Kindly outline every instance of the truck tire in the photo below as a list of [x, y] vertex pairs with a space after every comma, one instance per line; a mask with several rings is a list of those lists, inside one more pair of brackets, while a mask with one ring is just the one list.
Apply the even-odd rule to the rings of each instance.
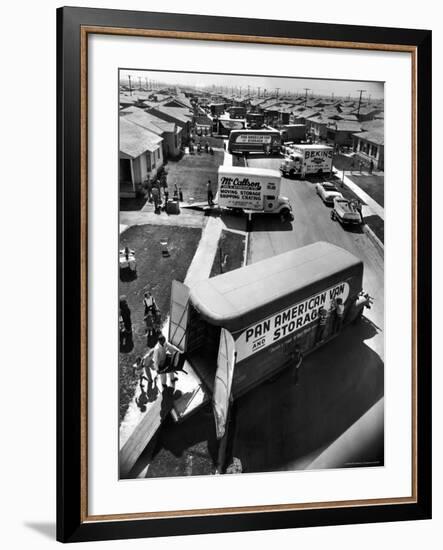
[[291, 171], [290, 169], [289, 176], [292, 178], [296, 177], [295, 176], [295, 171], [293, 168]]
[[294, 218], [292, 215], [290, 210], [288, 209], [290, 208], [282, 208], [284, 209], [280, 211], [280, 217], [282, 221], [283, 222], [287, 220], [293, 220]]
[[331, 218], [334, 222], [336, 219], [336, 215], [334, 211], [332, 209], [331, 214]]

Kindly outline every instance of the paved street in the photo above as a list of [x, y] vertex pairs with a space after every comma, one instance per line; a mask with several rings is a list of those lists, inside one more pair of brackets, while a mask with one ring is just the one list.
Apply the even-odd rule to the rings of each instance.
[[[348, 230], [330, 219], [330, 208], [324, 205], [315, 192], [314, 184], [306, 181], [283, 179], [281, 194], [288, 197], [294, 209], [295, 219], [292, 223], [281, 223], [279, 219], [271, 220], [264, 216], [256, 216], [250, 241], [249, 264], [320, 240], [331, 242], [348, 250], [364, 261], [364, 290], [374, 297], [374, 304], [371, 310], [366, 310], [366, 319], [358, 325], [348, 327], [342, 335], [305, 359], [298, 386], [291, 384], [291, 372], [285, 372], [275, 382], [263, 385], [238, 401], [235, 416], [233, 454], [241, 460], [244, 471], [305, 468], [382, 398], [384, 389], [383, 340], [383, 281], [384, 277], [382, 256], [365, 233], [358, 230]], [[369, 451], [354, 449], [360, 460], [368, 463], [377, 459], [382, 445], [382, 434], [379, 433], [380, 444]], [[251, 158], [248, 162], [249, 166], [278, 169], [280, 162], [278, 158]]]

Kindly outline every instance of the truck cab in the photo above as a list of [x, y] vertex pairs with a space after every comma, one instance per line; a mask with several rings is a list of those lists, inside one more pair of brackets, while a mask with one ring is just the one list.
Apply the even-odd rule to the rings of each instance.
[[294, 177], [299, 174], [301, 174], [303, 161], [303, 156], [299, 155], [292, 150], [288, 148], [286, 151], [286, 155], [280, 166], [280, 170], [283, 175], [287, 177]]

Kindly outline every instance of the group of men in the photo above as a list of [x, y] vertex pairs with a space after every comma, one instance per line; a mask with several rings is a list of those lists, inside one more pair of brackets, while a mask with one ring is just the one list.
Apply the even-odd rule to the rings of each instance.
[[174, 389], [176, 378], [174, 370], [176, 355], [179, 351], [176, 347], [166, 341], [165, 336], [161, 333], [160, 312], [152, 293], [148, 291], [144, 295], [143, 301], [144, 309], [144, 318], [146, 326], [146, 334], [148, 351], [142, 356], [138, 356], [133, 366], [133, 374], [138, 374], [141, 388], [145, 379], [150, 385], [156, 382], [159, 377], [163, 389], [170, 387]]
[[[154, 204], [155, 213], [159, 213], [162, 209], [166, 211], [169, 198], [169, 189], [167, 183], [167, 175], [165, 171], [153, 182], [147, 180], [144, 185], [146, 192], [145, 197], [149, 202], [153, 202]], [[183, 194], [181, 188], [174, 184], [173, 200], [183, 201]]]
[[323, 307], [319, 308], [318, 320], [318, 324], [316, 338], [317, 343], [319, 344], [323, 342], [326, 336], [328, 322], [332, 317], [332, 332], [339, 332], [343, 326], [344, 316], [344, 304], [342, 298], [338, 298], [332, 301], [331, 306], [329, 310]]

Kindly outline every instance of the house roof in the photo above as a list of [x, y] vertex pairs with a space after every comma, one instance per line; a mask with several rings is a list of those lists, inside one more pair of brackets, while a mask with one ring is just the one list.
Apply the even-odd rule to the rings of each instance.
[[120, 112], [126, 119], [138, 124], [143, 127], [159, 135], [166, 133], [175, 133], [175, 123], [166, 121], [140, 108], [134, 107], [129, 110]]
[[133, 105], [137, 103], [138, 101], [137, 97], [132, 95], [126, 94], [120, 94], [119, 101], [120, 105]]
[[160, 146], [162, 139], [158, 135], [126, 119], [126, 117], [120, 117], [120, 142], [119, 147], [120, 151], [134, 159], [138, 157], [146, 151], [155, 152]]
[[377, 145], [384, 145], [384, 134], [383, 129], [374, 128], [374, 129], [368, 131], [352, 134], [356, 137], [367, 141]]
[[360, 123], [356, 121], [338, 120], [339, 121], [336, 121], [334, 125], [337, 131], [349, 132], [353, 133], [361, 131], [362, 127], [361, 123]]
[[182, 123], [186, 123], [192, 120], [192, 115], [189, 110], [185, 108], [171, 107], [166, 106], [162, 105], [156, 105], [151, 107], [150, 111], [154, 114], [157, 112], [165, 114], [174, 119]]

